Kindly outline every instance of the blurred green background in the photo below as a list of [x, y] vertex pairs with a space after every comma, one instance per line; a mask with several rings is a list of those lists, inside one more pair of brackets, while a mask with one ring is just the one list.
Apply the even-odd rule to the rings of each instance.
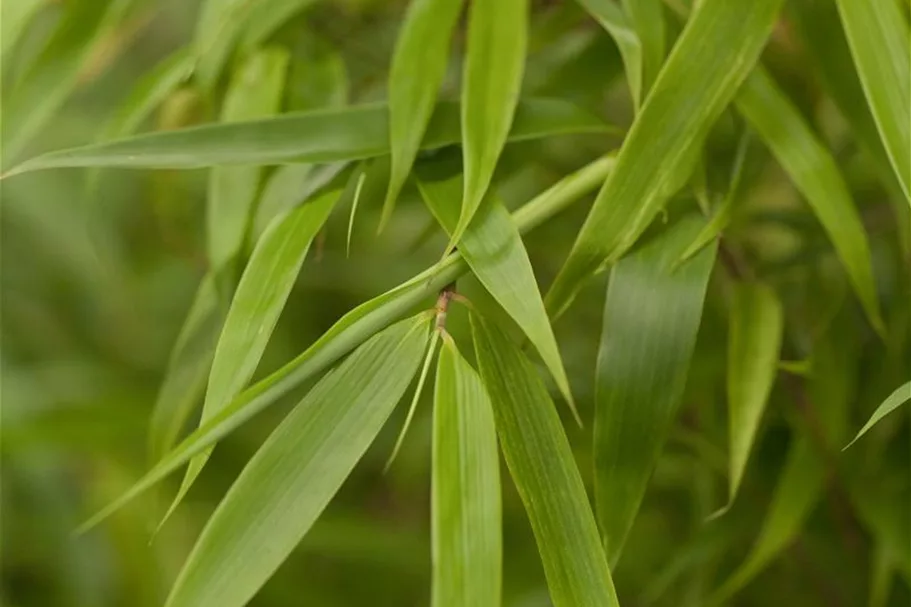
[[[66, 171], [19, 176], [2, 182], [2, 445], [2, 560], [0, 602], [11, 607], [160, 605], [203, 524], [245, 463], [303, 390], [254, 418], [217, 447], [211, 463], [176, 514], [150, 545], [151, 534], [178, 483], [176, 475], [84, 537], [70, 534], [79, 522], [125, 490], [147, 467], [148, 421], [177, 335], [206, 265], [204, 235], [206, 171]], [[776, 286], [786, 305], [785, 358], [800, 361], [820, 339], [829, 370], [806, 381], [817, 407], [849, 407], [847, 438], [911, 370], [908, 207], [856, 140], [826, 90], [786, 11], [764, 58], [776, 77], [836, 156], [867, 226], [889, 335], [884, 343], [869, 329], [817, 220], [761, 144], [750, 146], [742, 201], [726, 236], [754, 271]], [[785, 374], [773, 393], [740, 498], [732, 512], [708, 524], [704, 518], [725, 502], [726, 434], [724, 380], [728, 285], [718, 269], [712, 281], [681, 415], [662, 456], [615, 577], [622, 605], [694, 605], [743, 559], [759, 531], [796, 429], [812, 423], [788, 389], [796, 375]], [[312, 531], [251, 604], [405, 607], [428, 604], [430, 578], [429, 497], [430, 411], [427, 393], [401, 454], [387, 473], [381, 472], [405, 413], [398, 411]], [[909, 426], [905, 413], [891, 417], [846, 455], [832, 449], [827, 490], [798, 535], [730, 604], [847, 607], [865, 604], [882, 575], [889, 583], [884, 605], [911, 605], [909, 559]], [[350, 256], [344, 252], [348, 209], [339, 205], [303, 269], [256, 377], [264, 376], [304, 349], [346, 311], [436, 262], [445, 240], [415, 193], [407, 188], [388, 229], [376, 235], [383, 191], [368, 192], [359, 204]], [[328, 0], [306, 3], [268, 41], [292, 53], [283, 112], [381, 99], [404, 1]], [[97, 141], [142, 75], [193, 37], [197, 0], [133, 0], [90, 45], [62, 104], [15, 158], [4, 155], [3, 166], [43, 151]], [[618, 51], [609, 37], [571, 1], [534, 1], [524, 92], [573, 100], [624, 129], [634, 117]], [[618, 146], [622, 139], [587, 135], [508, 145], [494, 181], [512, 209], [575, 169]], [[550, 604], [537, 550], [521, 503], [504, 470], [504, 606], [543, 607]], [[593, 281], [555, 329], [582, 417], [591, 420], [593, 375], [606, 277]], [[43, 2], [14, 47], [3, 53], [3, 99], [59, 28], [80, 28], [74, 6], [96, 0]], [[588, 208], [583, 202], [524, 238], [540, 283], [549, 284], [563, 261]], [[138, 130], [168, 129], [216, 120], [224, 82], [210, 95], [189, 80], [172, 91]], [[709, 197], [722, 196], [741, 124], [726, 113], [708, 140], [703, 168]], [[591, 481], [590, 425], [580, 431], [559, 407], [586, 483]], [[444, 97], [457, 98], [463, 30], [458, 31]], [[883, 537], [894, 538], [897, 552], [882, 574]], [[485, 297], [476, 283], [464, 279], [458, 287], [472, 299]], [[456, 311], [451, 332], [467, 337], [465, 313]], [[48, 81], [47, 95], [58, 94], [59, 77]], [[2, 0], [4, 16], [18, 0]]]

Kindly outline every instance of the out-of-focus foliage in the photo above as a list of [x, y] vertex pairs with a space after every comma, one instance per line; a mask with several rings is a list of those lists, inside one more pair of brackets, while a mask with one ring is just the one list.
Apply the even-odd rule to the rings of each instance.
[[[910, 9], [906, 0], [647, 0], [2, 0], [0, 7], [0, 231], [0, 604], [18, 607], [205, 605], [458, 606], [501, 594], [504, 607], [595, 605], [899, 607], [911, 603], [911, 299], [911, 208], [908, 197]], [[207, 466], [156, 534], [188, 461], [216, 444]], [[385, 472], [424, 356], [429, 374], [398, 456]], [[548, 323], [541, 296], [560, 274], [550, 301]], [[452, 257], [439, 257], [460, 228]], [[86, 534], [72, 531], [99, 511]]]

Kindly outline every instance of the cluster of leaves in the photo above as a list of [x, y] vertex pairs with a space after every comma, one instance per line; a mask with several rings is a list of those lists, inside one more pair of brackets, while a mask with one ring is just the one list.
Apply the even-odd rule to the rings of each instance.
[[[141, 537], [147, 525], [122, 517], [128, 504], [186, 465], [185, 476], [157, 526], [163, 535], [218, 446], [262, 421], [261, 411], [283, 409], [214, 510], [168, 588], [166, 605], [244, 605], [262, 591], [356, 471], [415, 379], [414, 396], [391, 455], [399, 453], [432, 370], [429, 584], [425, 592], [435, 606], [521, 604], [503, 569], [511, 514], [524, 510], [553, 605], [724, 604], [790, 595], [793, 604], [889, 604], [907, 599], [911, 578], [909, 430], [895, 410], [911, 397], [911, 219], [911, 74], [907, 4], [894, 0], [635, 1], [587, 0], [541, 8], [527, 0], [411, 0], [406, 6], [358, 7], [307, 0], [204, 0], [190, 42], [148, 70], [91, 144], [35, 154], [37, 143], [69, 98], [115, 63], [125, 39], [165, 17], [139, 0], [76, 1], [60, 6], [21, 0], [3, 12], [4, 107], [3, 128], [4, 211], [69, 257], [104, 336], [135, 294], [118, 301], [125, 245], [98, 250], [110, 233], [74, 236], [67, 219], [82, 213], [107, 231], [127, 223], [96, 207], [34, 210], [69, 187], [100, 200], [114, 183], [110, 168], [159, 169], [158, 205], [182, 189], [204, 189], [202, 277], [175, 341], [148, 424], [148, 471], [127, 484], [112, 446], [93, 473], [110, 480], [93, 503], [108, 501], [79, 531], [121, 520]], [[303, 266], [311, 249], [327, 256], [327, 226], [349, 206], [344, 258], [350, 255], [356, 226], [375, 216], [379, 235], [358, 240], [373, 255], [384, 239], [405, 240], [419, 217], [425, 227], [397, 256], [431, 257], [425, 270], [349, 310], [301, 351], [292, 331], [280, 330], [298, 283], [326, 260]], [[119, 375], [118, 366], [72, 372], [92, 387], [83, 398], [55, 395], [38, 373], [58, 339], [31, 335], [28, 310], [13, 298], [12, 321], [4, 314], [4, 384], [23, 399], [3, 436], [16, 478], [30, 479], [33, 450], [91, 440], [80, 426], [49, 431], [38, 399], [116, 402], [126, 391], [97, 391]], [[369, 31], [392, 48], [389, 75], [358, 74], [358, 46], [319, 31], [335, 20], [344, 40]], [[23, 241], [4, 245], [4, 289], [32, 301]], [[142, 365], [142, 330], [133, 329], [105, 354]], [[794, 554], [822, 579], [808, 588], [803, 577], [774, 567]], [[84, 168], [75, 187], [41, 180], [63, 168]], [[559, 319], [580, 363], [561, 355], [553, 326]], [[871, 435], [843, 454], [851, 430], [865, 418]], [[557, 216], [597, 191], [582, 221]], [[206, 169], [204, 184], [181, 181], [174, 169]], [[346, 261], [338, 259], [322, 278], [338, 289]], [[290, 355], [268, 363], [269, 347], [283, 338]], [[555, 275], [543, 298], [531, 259], [540, 275]], [[565, 429], [552, 392], [575, 422]], [[159, 129], [135, 136], [157, 111]], [[545, 231], [537, 252], [524, 234]], [[21, 583], [4, 569], [15, 602]], [[361, 268], [351, 280], [369, 282], [371, 270]], [[767, 570], [773, 584], [749, 585]], [[138, 584], [154, 576], [140, 566]], [[802, 91], [795, 80], [819, 79]], [[112, 433], [125, 428], [109, 415]], [[666, 492], [676, 507], [660, 507]]]

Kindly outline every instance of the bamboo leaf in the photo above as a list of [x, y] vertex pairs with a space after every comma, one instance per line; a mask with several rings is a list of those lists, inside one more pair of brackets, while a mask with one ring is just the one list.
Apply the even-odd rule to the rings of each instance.
[[864, 2], [857, 0], [838, 0], [837, 4], [854, 62], [868, 102], [893, 168], [902, 186], [906, 198], [911, 204], [911, 122], [908, 115], [911, 102], [911, 41], [908, 23], [903, 17], [897, 2], [886, 0]]
[[379, 229], [383, 229], [391, 216], [397, 198], [414, 162], [435, 107], [438, 93], [445, 75], [450, 51], [452, 33], [461, 12], [462, 0], [411, 0], [396, 42], [388, 83], [391, 166], [390, 179], [383, 206]]
[[194, 38], [194, 53], [197, 58], [197, 76], [203, 86], [210, 89], [214, 87], [235, 46], [239, 33], [247, 22], [248, 18], [256, 3], [251, 0], [204, 0], [199, 11]]
[[[253, 205], [258, 193], [262, 170], [259, 166], [243, 166], [239, 167], [214, 167], [210, 173], [207, 215], [208, 255], [213, 268], [220, 268], [234, 259], [241, 250], [251, 217]], [[222, 113], [222, 121], [230, 123], [265, 117], [276, 113], [280, 108], [289, 58], [287, 51], [276, 48], [263, 50], [251, 56], [235, 73], [227, 92]]]
[[432, 606], [437, 607], [493, 607], [500, 604], [502, 579], [502, 544], [499, 463], [495, 423], [490, 399], [477, 373], [462, 356], [451, 339], [444, 335], [444, 342], [438, 361], [434, 401], [432, 499], [433, 573]]
[[170, 356], [165, 377], [159, 390], [150, 420], [149, 453], [154, 463], [172, 448], [195, 407], [202, 399], [222, 321], [213, 279], [210, 275], [202, 280]]
[[314, 194], [331, 183], [348, 164], [340, 162], [315, 168], [310, 164], [294, 164], [277, 167], [265, 184], [253, 220], [252, 239], [258, 239], [265, 229], [276, 217], [285, 213], [307, 200]]
[[579, 4], [607, 31], [616, 44], [621, 55], [634, 107], [638, 111], [642, 102], [643, 58], [642, 43], [635, 29], [623, 9], [613, 0], [578, 0]]
[[169, 607], [245, 606], [312, 526], [372, 442], [412, 380], [427, 341], [427, 315], [399, 322], [369, 339], [336, 369], [328, 373], [280, 424], [247, 465], [208, 522], [177, 579], [166, 603]]
[[528, 0], [502, 0], [495, 2], [473, 2], [470, 7], [462, 90], [461, 125], [465, 179], [459, 220], [452, 234], [444, 256], [458, 243], [480, 205], [489, 187], [498, 161], [517, 113], [527, 45]]
[[[389, 150], [387, 107], [381, 103], [344, 108], [287, 114], [267, 119], [239, 123], [206, 125], [171, 131], [148, 134], [112, 142], [53, 152], [29, 160], [12, 169], [4, 176], [49, 168], [101, 166], [128, 168], [157, 168], [188, 169], [233, 164], [279, 164], [295, 162], [330, 162], [340, 160], [356, 160], [388, 154]], [[520, 141], [563, 134], [608, 132], [613, 130], [602, 121], [566, 102], [553, 100], [527, 100], [519, 103], [508, 141]], [[459, 104], [450, 102], [440, 102], [422, 142], [421, 149], [435, 149], [459, 142]]]
[[[491, 192], [479, 210], [475, 218], [459, 242], [459, 249], [476, 277], [522, 329], [540, 354], [577, 421], [582, 424], [576, 409], [558, 347], [540, 295], [532, 266], [518, 230], [504, 207]], [[459, 219], [458, 203], [462, 189], [462, 175], [457, 175], [448, 179], [434, 180], [419, 172], [419, 187], [426, 203], [436, 218], [451, 237]]]
[[894, 411], [899, 407], [907, 402], [911, 401], [911, 381], [898, 388], [879, 405], [865, 425], [861, 429], [854, 438], [845, 448], [846, 449], [852, 445], [872, 428], [877, 423], [883, 418]]
[[[214, 353], [200, 424], [210, 420], [239, 394], [253, 375], [256, 369], [296, 280], [311, 243], [324, 224], [339, 197], [339, 192], [333, 190], [275, 220], [259, 241], [242, 276], [229, 310]], [[205, 465], [211, 453], [209, 449], [191, 460], [178, 492], [164, 518], [167, 519], [186, 494]]]
[[688, 216], [617, 263], [612, 270], [608, 287], [596, 373], [594, 438], [595, 468], [595, 505], [607, 554], [612, 567], [618, 561], [682, 395], [701, 319], [705, 295], [715, 256], [715, 246], [707, 247], [687, 262], [675, 269], [680, 254], [704, 224], [697, 216]]
[[799, 113], [764, 70], [757, 68], [740, 89], [736, 99], [736, 107], [769, 148], [805, 197], [831, 239], [873, 327], [882, 334], [884, 327], [880, 314], [869, 246], [862, 222], [834, 159], [814, 135]]
[[[64, 5], [64, 11], [59, 24], [40, 54], [10, 91], [5, 91], [3, 113], [3, 155], [6, 162], [13, 160], [20, 156], [24, 148], [53, 116], [77, 85], [80, 71], [101, 38], [119, 21], [131, 4], [132, 0], [98, 0], [91, 2], [69, 2]], [[2, 21], [6, 22], [6, 10]]]
[[648, 93], [659, 74], [666, 55], [665, 25], [661, 0], [623, 0], [623, 5], [642, 45], [642, 94], [643, 98]]
[[99, 140], [108, 140], [124, 137], [136, 131], [142, 123], [167, 97], [175, 88], [189, 77], [194, 67], [194, 59], [188, 49], [180, 49], [163, 60], [143, 76], [136, 84], [118, 111], [106, 125]]
[[21, 36], [26, 33], [28, 26], [35, 15], [45, 2], [45, 0], [16, 0], [12, 2], [4, 2], [2, 19], [0, 19], [0, 58], [13, 49]]
[[[278, 370], [241, 393], [211, 419], [188, 436], [125, 492], [81, 525], [79, 531], [84, 532], [98, 524], [195, 456], [228, 434], [270, 404], [316, 374], [322, 371], [370, 337], [407, 313], [465, 273], [469, 269], [460, 254], [455, 252], [443, 262], [428, 269], [402, 284], [348, 312], [304, 352]], [[520, 231], [533, 229], [597, 187], [613, 167], [613, 158], [609, 156], [598, 160], [568, 176], [515, 212], [513, 218]]]
[[500, 444], [508, 467], [529, 517], [543, 564], [552, 602], [557, 607], [577, 607], [581, 605], [618, 606], [618, 601], [608, 566], [582, 480], [561, 423], [542, 381], [525, 355], [502, 331], [479, 317], [472, 315], [472, 332], [482, 379], [492, 402]]
[[425, 357], [413, 396], [412, 400], [407, 412], [406, 417], [383, 471], [388, 471], [391, 465], [394, 461], [403, 443], [408, 430], [413, 419], [414, 414], [417, 408], [436, 349], [439, 338], [440, 331], [435, 331], [430, 339]]
[[729, 335], [727, 389], [729, 417], [730, 462], [728, 506], [735, 500], [763, 412], [771, 392], [775, 379], [784, 330], [784, 318], [781, 304], [773, 290], [763, 284], [741, 284], [736, 287], [732, 301]]
[[675, 192], [688, 178], [705, 134], [733, 97], [737, 89], [757, 60], [775, 21], [782, 0], [760, 0], [743, 5], [722, 0], [701, 1], [680, 36], [625, 140], [617, 158], [617, 168], [605, 182], [547, 298], [549, 307], [556, 316], [565, 311], [583, 282], [606, 262], [615, 262], [632, 245]]

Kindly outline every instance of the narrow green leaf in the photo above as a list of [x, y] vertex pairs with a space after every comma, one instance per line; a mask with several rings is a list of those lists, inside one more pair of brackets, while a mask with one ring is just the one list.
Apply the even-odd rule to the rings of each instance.
[[374, 439], [411, 382], [427, 341], [426, 316], [401, 321], [369, 339], [336, 369], [328, 373], [278, 426], [241, 473], [207, 524], [176, 581], [166, 604], [170, 607], [228, 607], [245, 605], [281, 564], [314, 523]]
[[279, 28], [296, 15], [304, 11], [317, 2], [317, 0], [260, 0], [254, 3], [244, 23], [240, 46], [242, 51], [249, 52], [266, 42]]
[[[328, 162], [340, 160], [355, 160], [389, 154], [387, 107], [382, 103], [354, 107], [288, 114], [263, 120], [230, 124], [214, 124], [138, 136], [108, 143], [90, 145], [46, 154], [24, 162], [3, 176], [49, 168], [103, 166], [127, 168], [157, 168], [188, 169], [233, 164], [278, 164], [294, 162]], [[610, 132], [612, 128], [599, 119], [567, 102], [552, 100], [527, 100], [519, 103], [508, 141], [520, 141], [564, 134]], [[451, 102], [440, 102], [421, 145], [421, 149], [439, 148], [459, 142], [459, 104]]]
[[102, 130], [102, 135], [98, 140], [107, 140], [124, 137], [136, 131], [142, 123], [167, 97], [175, 88], [189, 77], [193, 70], [194, 60], [188, 49], [180, 49], [163, 60], [144, 75], [137, 83], [117, 112]]
[[[262, 169], [257, 166], [215, 167], [210, 173], [207, 215], [208, 252], [211, 265], [215, 268], [220, 268], [233, 259], [241, 251], [250, 220], [252, 208], [258, 192]], [[259, 118], [275, 114], [280, 108], [289, 58], [287, 51], [276, 48], [263, 50], [249, 57], [234, 75], [226, 95], [222, 115], [222, 122], [237, 122]]]
[[702, 315], [705, 294], [715, 258], [715, 246], [707, 247], [689, 261], [675, 268], [681, 252], [705, 223], [696, 216], [687, 216], [616, 264], [612, 270], [608, 287], [596, 372], [594, 440], [595, 476], [595, 505], [607, 554], [612, 566], [618, 561], [682, 395]]
[[3, 3], [2, 10], [2, 19], [0, 19], [0, 58], [14, 47], [21, 36], [26, 33], [29, 23], [45, 2], [45, 0], [8, 0]]
[[203, 86], [210, 89], [214, 87], [235, 46], [239, 33], [247, 22], [250, 14], [257, 2], [253, 0], [204, 0], [199, 11], [194, 38], [194, 53], [197, 58], [197, 76]]
[[710, 219], [687, 249], [683, 253], [680, 259], [682, 263], [693, 256], [704, 247], [716, 240], [727, 227], [730, 221], [735, 201], [740, 194], [739, 190], [750, 140], [749, 131], [745, 131], [738, 142], [738, 146], [735, 155], [730, 182], [726, 194]]
[[165, 377], [159, 390], [150, 420], [149, 451], [151, 461], [157, 461], [172, 448], [195, 407], [202, 399], [222, 321], [212, 276], [208, 275], [202, 280], [170, 356]]
[[332, 182], [348, 164], [340, 161], [317, 168], [310, 164], [294, 164], [277, 167], [265, 184], [255, 212], [251, 240], [257, 240], [269, 224], [278, 216], [289, 211]]
[[432, 515], [433, 570], [432, 607], [495, 607], [500, 605], [502, 578], [502, 543], [499, 462], [495, 423], [490, 399], [477, 373], [462, 356], [451, 339], [444, 335], [444, 342], [438, 361], [434, 402], [433, 432]]
[[552, 602], [557, 607], [574, 607], [592, 605], [615, 607], [619, 605], [608, 566], [582, 480], [560, 420], [544, 385], [531, 363], [514, 343], [498, 328], [472, 314], [472, 332], [482, 379], [492, 402], [502, 450], [510, 472], [529, 517], [543, 564]]
[[773, 289], [761, 284], [738, 284], [735, 289], [731, 305], [728, 352], [727, 392], [729, 416], [730, 461], [728, 507], [735, 500], [763, 412], [774, 384], [783, 336], [784, 320], [782, 305]]
[[[522, 329], [541, 356], [577, 421], [581, 426], [581, 420], [576, 409], [558, 347], [536, 281], [532, 266], [518, 230], [503, 205], [490, 193], [482, 204], [476, 216], [459, 243], [459, 249], [475, 276]], [[422, 173], [418, 184], [424, 200], [436, 218], [451, 237], [459, 219], [459, 201], [462, 188], [462, 175], [443, 180], [429, 179]]]
[[782, 0], [759, 0], [745, 4], [719, 0], [703, 0], [698, 5], [679, 38], [627, 136], [617, 158], [617, 166], [603, 186], [565, 264], [548, 294], [548, 304], [555, 316], [565, 311], [583, 282], [606, 262], [616, 261], [628, 250], [670, 198], [688, 179], [706, 132], [734, 96], [739, 86], [757, 60], [775, 21]]
[[465, 179], [459, 220], [452, 234], [444, 256], [458, 243], [480, 205], [489, 187], [500, 155], [507, 140], [517, 109], [524, 67], [527, 42], [528, 0], [501, 0], [494, 2], [472, 2], [469, 11], [466, 55], [463, 75], [461, 117], [461, 126]]
[[350, 212], [346, 240], [346, 256], [350, 256], [350, 247], [356, 213], [365, 178], [367, 173], [364, 171], [360, 173], [357, 181]]
[[418, 380], [417, 385], [404, 422], [395, 443], [392, 451], [385, 465], [384, 471], [388, 471], [397, 456], [412, 421], [424, 387], [426, 380], [436, 349], [440, 333], [439, 331], [434, 331], [427, 348], [425, 359]]
[[852, 445], [862, 436], [884, 417], [905, 403], [911, 401], [911, 381], [898, 388], [878, 406], [871, 417], [854, 438], [845, 448], [846, 449]]
[[884, 327], [880, 314], [869, 246], [862, 222], [845, 183], [832, 156], [813, 133], [798, 111], [762, 68], [757, 68], [745, 82], [736, 97], [736, 107], [769, 148], [805, 197], [831, 239], [873, 327], [882, 334]]
[[[15, 160], [43, 126], [49, 121], [77, 85], [80, 71], [99, 41], [122, 17], [133, 0], [99, 0], [90, 2], [67, 2], [57, 27], [44, 49], [10, 91], [4, 91], [3, 121], [4, 125], [2, 147], [5, 161]], [[6, 10], [2, 20], [6, 22]]]
[[903, 188], [906, 199], [911, 205], [911, 121], [908, 116], [911, 105], [911, 34], [908, 23], [902, 16], [897, 2], [888, 0], [836, 0], [849, 45], [866, 97], [894, 170]]
[[[258, 242], [242, 276], [229, 310], [215, 352], [207, 387], [200, 425], [210, 420], [239, 394], [253, 376], [299, 273], [311, 243], [325, 222], [339, 196], [339, 192], [333, 191], [319, 197], [276, 219]], [[165, 520], [181, 501], [205, 465], [211, 452], [210, 448], [192, 460]]]
[[642, 43], [635, 29], [623, 9], [613, 0], [578, 0], [579, 4], [607, 31], [616, 44], [621, 55], [634, 107], [638, 111], [642, 102], [643, 58]]
[[[428, 269], [399, 286], [357, 307], [346, 314], [304, 352], [272, 374], [241, 393], [221, 411], [187, 437], [123, 494], [80, 526], [79, 531], [84, 532], [101, 522], [196, 455], [228, 434], [270, 404], [332, 364], [368, 338], [404, 315], [465, 273], [469, 269], [459, 253], [454, 253], [443, 262]], [[613, 158], [607, 155], [565, 178], [515, 212], [513, 218], [521, 232], [533, 229], [597, 187], [613, 167]]]
[[397, 199], [414, 162], [435, 107], [438, 93], [445, 75], [450, 51], [452, 34], [461, 12], [462, 0], [411, 0], [396, 42], [388, 83], [391, 166], [390, 179], [383, 206], [379, 229], [383, 229], [391, 216]]
[[663, 8], [661, 0], [623, 0], [623, 6], [641, 42], [642, 50], [642, 97], [646, 95], [658, 77], [666, 56], [666, 38]]

